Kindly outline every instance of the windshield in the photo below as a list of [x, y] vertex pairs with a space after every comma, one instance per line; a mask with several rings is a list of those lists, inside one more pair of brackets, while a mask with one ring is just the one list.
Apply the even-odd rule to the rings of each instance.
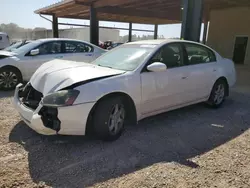
[[33, 41], [35, 42], [31, 42], [25, 45], [24, 45], [17, 49], [13, 49], [12, 51], [18, 54], [25, 53], [26, 53], [38, 46], [40, 43], [40, 41]]
[[18, 42], [4, 49], [6, 51], [13, 51], [11, 50], [15, 49], [19, 48], [22, 44], [22, 42]]
[[124, 45], [114, 49], [111, 51], [106, 53], [94, 61], [93, 64], [104, 67], [107, 67], [120, 70], [130, 71], [134, 70], [139, 66], [154, 49], [155, 45]]

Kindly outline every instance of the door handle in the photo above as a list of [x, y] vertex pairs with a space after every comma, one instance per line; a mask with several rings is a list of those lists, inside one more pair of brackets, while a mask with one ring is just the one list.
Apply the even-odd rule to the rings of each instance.
[[92, 56], [94, 54], [87, 54], [84, 56]]
[[185, 76], [183, 77], [181, 78], [183, 79], [187, 79], [189, 77]]
[[216, 72], [218, 70], [214, 69], [213, 68], [213, 72]]
[[63, 56], [58, 56], [55, 58], [63, 58]]

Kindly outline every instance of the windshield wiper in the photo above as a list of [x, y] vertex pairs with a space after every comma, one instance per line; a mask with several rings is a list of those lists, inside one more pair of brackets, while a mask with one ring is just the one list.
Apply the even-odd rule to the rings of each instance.
[[105, 66], [98, 64], [98, 66], [103, 67], [109, 68], [112, 69], [114, 68], [110, 66]]

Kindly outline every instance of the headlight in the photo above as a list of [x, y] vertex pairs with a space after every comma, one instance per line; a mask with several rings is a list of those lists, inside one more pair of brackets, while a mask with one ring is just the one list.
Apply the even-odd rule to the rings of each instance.
[[42, 102], [41, 103], [45, 106], [53, 107], [68, 106], [72, 105], [80, 92], [77, 90], [64, 90], [60, 91], [50, 94], [43, 98]]

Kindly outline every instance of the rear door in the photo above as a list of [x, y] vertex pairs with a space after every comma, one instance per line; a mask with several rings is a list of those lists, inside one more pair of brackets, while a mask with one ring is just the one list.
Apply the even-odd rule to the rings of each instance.
[[61, 59], [63, 58], [62, 47], [62, 42], [60, 41], [53, 41], [49, 42], [46, 42], [41, 44], [32, 50], [37, 49], [39, 49], [39, 54], [34, 56], [31, 55], [30, 52], [26, 54], [24, 58], [21, 60], [22, 62], [21, 64], [25, 65], [24, 70], [25, 74], [29, 79], [37, 69], [44, 63], [50, 61], [54, 59]]
[[188, 85], [189, 85], [187, 98], [188, 97], [189, 102], [206, 98], [210, 95], [211, 89], [216, 80], [217, 64], [216, 60], [216, 56], [213, 51], [206, 47], [198, 44], [190, 43], [183, 43], [184, 51], [184, 62], [186, 69], [189, 73], [188, 78]]
[[76, 41], [65, 41], [63, 42], [63, 46], [64, 58], [62, 59], [68, 60], [82, 62], [90, 62], [94, 60], [95, 58], [94, 51], [94, 47], [85, 43]]

